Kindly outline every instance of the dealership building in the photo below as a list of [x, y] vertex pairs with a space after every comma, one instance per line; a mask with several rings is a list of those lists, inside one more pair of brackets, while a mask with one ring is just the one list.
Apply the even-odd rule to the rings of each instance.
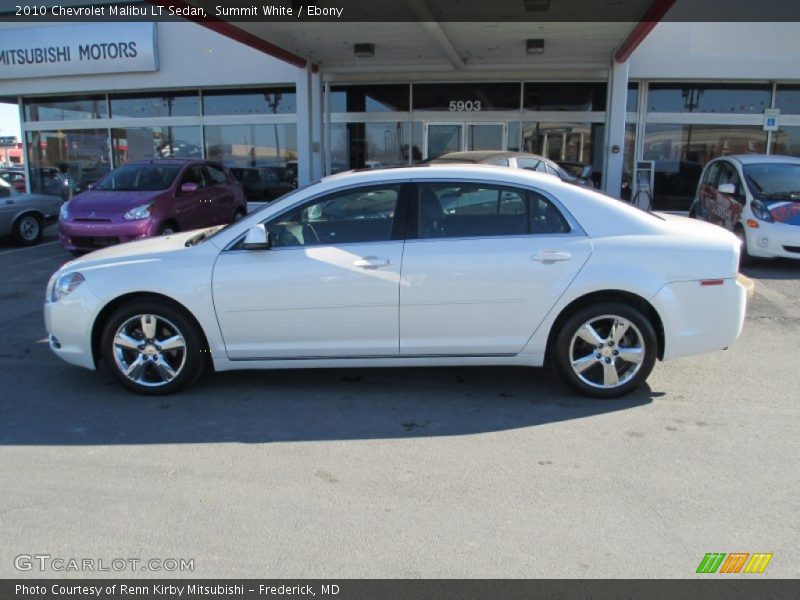
[[704, 164], [717, 156], [740, 153], [800, 154], [800, 24], [792, 22], [678, 22], [662, 18], [673, 2], [630, 0], [627, 4], [636, 15], [625, 22], [453, 22], [437, 20], [429, 7], [437, 2], [408, 2], [415, 12], [408, 22], [210, 22], [0, 23], [0, 101], [18, 104], [26, 168], [32, 178], [44, 167], [57, 167], [85, 184], [126, 161], [157, 157], [204, 157], [240, 167], [272, 167], [300, 184], [345, 169], [412, 164], [455, 150], [520, 150], [544, 155], [576, 169], [591, 164], [595, 184], [613, 195], [630, 197], [631, 189], [650, 188], [655, 209], [686, 210]]

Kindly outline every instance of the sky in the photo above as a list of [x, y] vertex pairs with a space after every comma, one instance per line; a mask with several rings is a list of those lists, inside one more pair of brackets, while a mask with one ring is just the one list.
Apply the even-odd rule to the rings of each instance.
[[0, 103], [0, 136], [16, 136], [19, 140], [20, 136], [18, 105], [14, 104]]

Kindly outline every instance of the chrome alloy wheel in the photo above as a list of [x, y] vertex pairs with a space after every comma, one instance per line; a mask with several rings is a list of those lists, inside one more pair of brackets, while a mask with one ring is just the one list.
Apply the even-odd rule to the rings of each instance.
[[638, 373], [644, 360], [646, 350], [641, 332], [630, 320], [610, 314], [592, 318], [577, 329], [570, 342], [569, 351], [569, 358], [574, 374], [583, 382], [592, 387], [603, 389], [614, 389], [627, 383]]
[[184, 336], [172, 322], [156, 314], [143, 314], [131, 317], [118, 328], [113, 339], [113, 355], [117, 367], [123, 375], [136, 384], [153, 388], [166, 385], [175, 379], [185, 366], [187, 356]]

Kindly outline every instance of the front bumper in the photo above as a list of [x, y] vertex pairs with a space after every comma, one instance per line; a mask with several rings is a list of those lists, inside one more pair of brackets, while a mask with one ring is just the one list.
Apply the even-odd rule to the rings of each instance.
[[45, 323], [51, 350], [62, 359], [71, 364], [95, 370], [96, 366], [92, 350], [91, 337], [93, 324], [99, 311], [100, 301], [91, 291], [87, 283], [83, 283], [71, 293], [57, 302], [46, 301], [44, 307]]
[[780, 223], [769, 223], [759, 222], [759, 228], [744, 227], [747, 239], [748, 251], [751, 256], [767, 258], [775, 258], [779, 257], [796, 259], [800, 259], [800, 226]]
[[665, 346], [663, 360], [715, 351], [727, 348], [739, 337], [743, 326], [746, 306], [746, 289], [736, 278], [722, 279], [722, 285], [701, 285], [701, 281], [682, 281], [665, 285], [653, 299], [653, 304], [661, 317], [664, 330]]
[[68, 250], [93, 250], [121, 243], [129, 242], [153, 236], [156, 229], [156, 223], [150, 219], [142, 219], [142, 220], [119, 223], [69, 221], [59, 221], [59, 238], [63, 247]]

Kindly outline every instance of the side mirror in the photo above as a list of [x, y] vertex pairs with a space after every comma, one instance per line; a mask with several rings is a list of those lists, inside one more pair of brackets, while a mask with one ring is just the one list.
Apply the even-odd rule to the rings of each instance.
[[180, 188], [181, 193], [192, 193], [196, 192], [199, 188], [198, 184], [196, 183], [187, 182], [182, 184]]
[[269, 250], [272, 246], [271, 234], [268, 233], [264, 224], [256, 224], [249, 229], [241, 248], [248, 250]]
[[736, 195], [736, 186], [732, 183], [724, 183], [718, 186], [718, 192], [726, 195]]

